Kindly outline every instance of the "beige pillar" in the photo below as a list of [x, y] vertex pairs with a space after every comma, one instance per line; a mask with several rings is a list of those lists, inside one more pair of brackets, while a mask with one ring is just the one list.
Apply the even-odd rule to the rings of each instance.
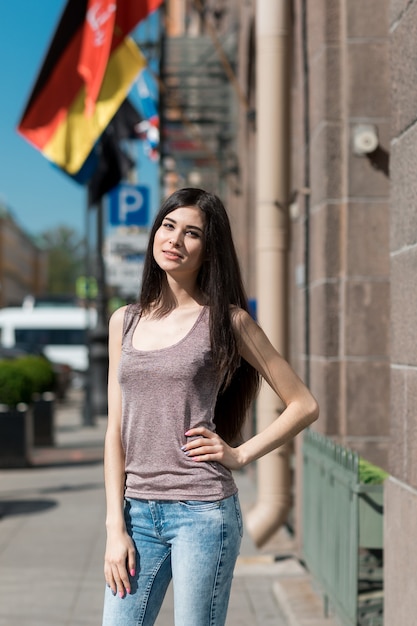
[[[287, 265], [289, 174], [290, 159], [289, 150], [289, 133], [290, 18], [291, 0], [257, 0], [257, 21], [256, 44], [257, 58], [256, 67], [257, 85], [256, 89], [257, 151], [257, 204], [256, 208], [257, 288], [258, 321], [281, 354], [287, 356]], [[288, 444], [257, 461], [258, 501], [247, 517], [247, 528], [257, 546], [263, 545], [286, 519], [291, 504], [290, 483], [289, 450]], [[264, 384], [257, 403], [257, 429], [262, 431], [277, 418], [282, 408], [280, 401], [268, 385]]]

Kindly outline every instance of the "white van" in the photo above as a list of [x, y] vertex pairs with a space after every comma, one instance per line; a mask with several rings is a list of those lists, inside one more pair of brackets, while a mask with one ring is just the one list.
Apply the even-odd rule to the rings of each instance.
[[42, 352], [51, 362], [69, 365], [75, 372], [85, 372], [88, 366], [87, 330], [94, 327], [96, 323], [96, 311], [73, 306], [45, 307], [35, 307], [11, 307], [0, 309], [0, 346], [7, 348], [20, 348], [32, 352]]

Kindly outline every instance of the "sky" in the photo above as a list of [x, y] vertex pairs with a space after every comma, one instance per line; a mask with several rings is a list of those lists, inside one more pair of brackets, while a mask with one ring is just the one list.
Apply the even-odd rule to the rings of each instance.
[[[2, 24], [2, 31], [0, 39], [0, 83], [1, 87], [0, 106], [0, 205], [5, 205], [19, 226], [33, 236], [62, 225], [72, 228], [82, 235], [85, 231], [86, 215], [86, 190], [48, 162], [43, 155], [18, 134], [16, 129], [67, 0], [0, 0]], [[137, 181], [141, 182], [140, 166]], [[145, 159], [142, 161], [146, 178]]]

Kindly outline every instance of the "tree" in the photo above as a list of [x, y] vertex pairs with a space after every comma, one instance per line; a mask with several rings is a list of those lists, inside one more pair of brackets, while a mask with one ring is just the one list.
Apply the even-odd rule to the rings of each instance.
[[71, 228], [66, 226], [61, 226], [47, 231], [41, 234], [41, 244], [48, 255], [48, 270], [47, 289], [50, 294], [61, 295], [75, 295], [76, 278], [84, 273], [85, 255], [85, 242], [78, 232]]

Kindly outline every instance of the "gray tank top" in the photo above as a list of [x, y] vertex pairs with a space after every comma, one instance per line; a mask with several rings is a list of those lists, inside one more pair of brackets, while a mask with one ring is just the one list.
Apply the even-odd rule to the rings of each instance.
[[126, 483], [125, 496], [133, 498], [163, 500], [219, 500], [233, 495], [237, 490], [230, 470], [216, 462], [196, 462], [182, 452], [181, 447], [187, 442], [186, 431], [192, 427], [203, 426], [215, 431], [213, 420], [218, 387], [210, 346], [209, 325], [209, 308], [204, 307], [194, 325], [185, 337], [172, 346], [156, 350], [144, 351], [135, 349], [132, 344], [133, 334], [140, 317], [140, 310], [137, 304], [128, 305], [125, 312], [119, 377], [122, 393], [122, 442], [125, 454]]

